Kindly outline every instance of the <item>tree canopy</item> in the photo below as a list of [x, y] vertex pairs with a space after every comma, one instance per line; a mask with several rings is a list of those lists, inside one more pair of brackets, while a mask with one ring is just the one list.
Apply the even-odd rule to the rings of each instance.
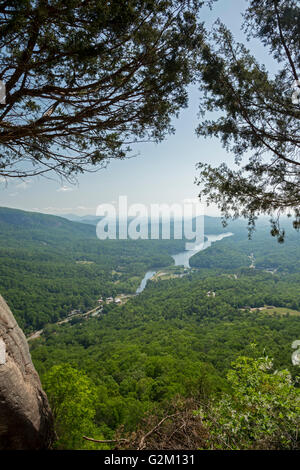
[[293, 224], [295, 228], [300, 228], [300, 161], [299, 94], [300, 36], [299, 32], [300, 18], [300, 8], [295, 0], [251, 0], [245, 13], [243, 28], [248, 39], [258, 39], [274, 59], [274, 68], [267, 70], [265, 65], [260, 64], [244, 44], [236, 43], [230, 31], [218, 20], [202, 48], [199, 63], [200, 87], [202, 93], [201, 110], [203, 118], [206, 112], [217, 111], [217, 115], [200, 123], [197, 131], [200, 136], [220, 138], [225, 148], [234, 154], [237, 170], [233, 169], [225, 163], [216, 168], [206, 162], [199, 163], [200, 177], [196, 180], [200, 188], [200, 197], [207, 196], [207, 201], [216, 203], [221, 210], [225, 218], [243, 216], [249, 219], [249, 225], [253, 227], [258, 213], [272, 214], [273, 220], [271, 233], [282, 242], [285, 232], [280, 229], [279, 217], [283, 212], [294, 216]]
[[97, 397], [97, 392], [95, 387], [88, 377], [84, 373], [73, 368], [67, 364], [54, 366], [47, 372], [44, 378], [44, 385], [50, 398], [52, 410], [55, 417], [58, 439], [54, 446], [57, 448], [67, 448], [74, 449], [78, 448], [91, 449], [93, 445], [83, 441], [81, 436], [86, 432], [90, 432], [99, 433], [99, 430], [92, 423], [95, 413], [94, 405]]
[[299, 448], [298, 432], [299, 428], [300, 394], [287, 369], [272, 371], [272, 360], [267, 357], [251, 358], [242, 356], [232, 363], [232, 368], [227, 375], [227, 379], [232, 389], [232, 394], [223, 396], [221, 400], [215, 403], [211, 402], [207, 408], [201, 409], [198, 413], [202, 414], [204, 422], [209, 429], [209, 440], [211, 448], [236, 450], [249, 449], [266, 449], [273, 450], [286, 449], [293, 450]]
[[187, 102], [186, 85], [191, 82], [193, 75], [193, 60], [202, 36], [202, 25], [198, 22], [197, 13], [204, 2], [197, 0], [131, 0], [127, 2], [99, 0], [74, 0], [66, 2], [61, 0], [14, 0], [2, 2], [0, 9], [0, 79], [6, 86], [6, 103], [0, 105], [0, 175], [7, 177], [23, 177], [47, 173], [52, 170], [65, 177], [69, 177], [94, 166], [102, 166], [111, 158], [124, 158], [128, 153], [130, 144], [137, 140], [149, 140], [160, 141], [166, 133], [172, 131], [171, 120]]

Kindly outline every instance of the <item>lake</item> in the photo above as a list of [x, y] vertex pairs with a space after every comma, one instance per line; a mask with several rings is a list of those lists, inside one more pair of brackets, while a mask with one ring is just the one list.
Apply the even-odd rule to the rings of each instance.
[[[190, 268], [189, 259], [198, 252], [204, 250], [209, 247], [214, 243], [221, 240], [226, 237], [232, 236], [234, 233], [228, 232], [217, 235], [212, 234], [204, 236], [208, 239], [203, 243], [198, 245], [192, 250], [186, 250], [170, 256], [174, 259], [175, 266], [180, 266], [182, 265], [187, 268]], [[138, 288], [136, 291], [136, 294], [140, 294], [145, 288], [147, 284], [148, 280], [152, 278], [157, 271], [147, 271]]]
[[232, 236], [234, 234], [230, 232], [226, 232], [228, 233], [224, 233], [217, 235], [211, 234], [213, 235], [206, 235], [204, 236], [208, 239], [206, 241], [200, 245], [195, 246], [195, 249], [181, 252], [173, 255], [171, 255], [175, 262], [175, 266], [178, 266], [182, 265], [187, 268], [190, 268], [189, 261], [189, 259], [197, 253], [197, 252], [202, 251], [211, 246], [212, 243], [219, 241], [226, 237]]

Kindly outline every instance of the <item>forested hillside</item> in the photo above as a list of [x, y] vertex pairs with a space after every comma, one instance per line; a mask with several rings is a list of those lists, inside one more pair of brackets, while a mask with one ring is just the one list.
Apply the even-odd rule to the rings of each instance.
[[[173, 450], [172, 459], [150, 463], [173, 464], [176, 450], [300, 450], [300, 73], [300, 4], [295, 0], [144, 0], [71, 0], [8, 0], [0, 3], [0, 115], [0, 173], [1, 205], [67, 214], [63, 217], [0, 207], [0, 449], [73, 450], [103, 449], [112, 451], [105, 463], [114, 464], [113, 452], [120, 450]], [[178, 454], [177, 463], [196, 463], [196, 453]], [[197, 217], [207, 209], [208, 214], [219, 214], [221, 218], [203, 216], [204, 232], [199, 229]], [[125, 457], [126, 467], [147, 461]], [[97, 207], [96, 215], [83, 215]], [[184, 220], [179, 234], [180, 213]]]
[[[297, 233], [288, 235], [284, 246], [270, 239], [269, 232], [258, 228], [252, 239], [248, 241], [246, 228], [242, 222], [235, 222], [235, 229], [226, 227], [235, 234], [216, 243], [191, 258], [192, 269], [182, 277], [151, 280], [140, 295], [134, 296], [121, 306], [110, 304], [95, 318], [78, 317], [63, 325], [48, 324], [40, 339], [31, 341], [31, 354], [56, 414], [59, 448], [107, 448], [108, 444], [94, 444], [82, 439], [83, 434], [100, 439], [112, 439], [129, 434], [142, 426], [145, 416], [157, 416], [156, 421], [169, 412], [170, 403], [174, 402], [179, 409], [186, 400], [192, 400], [194, 408], [198, 402], [210, 403], [233, 391], [227, 376], [232, 361], [243, 355], [254, 359], [265, 355], [274, 358], [274, 369], [281, 370], [286, 367], [295, 378], [299, 370], [291, 361], [292, 343], [300, 337], [300, 270], [289, 260], [299, 258], [300, 248], [297, 243]], [[70, 234], [70, 240], [62, 240], [64, 248], [68, 242], [71, 251], [56, 251], [48, 248], [48, 253], [54, 255], [53, 274], [58, 276], [63, 299], [65, 278], [68, 272], [75, 285], [89, 290], [98, 274], [95, 267], [102, 266], [103, 280], [110, 288], [113, 284], [111, 270], [123, 264], [125, 281], [137, 273], [143, 274], [153, 263], [153, 255], [159, 267], [173, 262], [168, 253], [180, 248], [180, 242], [139, 241], [133, 242], [103, 242], [79, 238], [75, 241]], [[74, 260], [94, 260], [95, 270], [90, 271], [91, 265], [78, 266]], [[271, 272], [260, 260], [271, 258], [276, 253]], [[217, 233], [220, 220], [210, 220], [210, 231]], [[34, 307], [36, 289], [33, 283], [29, 297]], [[78, 224], [71, 224], [75, 238]], [[61, 273], [57, 270], [58, 256], [60, 256]], [[51, 312], [57, 316], [57, 309], [49, 307]], [[83, 223], [79, 230], [89, 230]], [[75, 299], [82, 300], [79, 293]], [[125, 246], [128, 251], [124, 258]], [[48, 318], [47, 323], [55, 323]]]
[[[204, 279], [196, 274], [177, 280], [151, 282], [144, 292], [122, 307], [112, 307], [106, 315], [73, 325], [54, 327], [40, 340], [32, 344], [33, 359], [44, 381], [50, 399], [56, 395], [56, 378], [62, 383], [67, 379], [67, 364], [88, 378], [96, 392], [91, 407], [94, 415], [86, 429], [80, 428], [82, 436], [91, 432], [92, 422], [96, 427], [92, 431], [97, 438], [113, 438], [115, 431], [122, 425], [126, 431], [133, 431], [145, 413], [150, 410], [154, 412], [165, 407], [175, 396], [194, 397], [199, 395], [212, 397], [228, 388], [225, 377], [232, 360], [241, 354], [252, 357], [251, 343], [257, 343], [257, 353], [261, 355], [264, 351], [275, 358], [275, 368], [288, 367], [294, 375], [296, 371], [291, 362], [292, 342], [300, 336], [300, 311], [296, 314], [273, 314], [241, 309], [248, 305], [259, 307], [267, 303], [295, 308], [299, 308], [299, 276], [292, 286], [291, 277], [282, 280], [274, 279], [271, 274], [243, 274], [237, 279], [221, 276], [215, 277], [212, 272], [210, 277]], [[72, 445], [70, 439], [66, 445], [82, 446], [79, 435]], [[216, 297], [207, 296], [213, 288]], [[49, 375], [54, 374], [53, 382], [48, 383]], [[70, 433], [70, 428], [66, 428], [63, 433]], [[63, 369], [54, 369], [61, 364]]]
[[[286, 243], [278, 243], [277, 239], [270, 236], [270, 232], [269, 225], [267, 220], [262, 219], [258, 222], [256, 231], [251, 236], [249, 240], [246, 224], [239, 220], [228, 224], [225, 230], [234, 233], [234, 237], [229, 237], [224, 239], [205, 251], [199, 252], [190, 259], [190, 265], [199, 268], [212, 268], [226, 270], [238, 269], [252, 265], [257, 269], [280, 272], [296, 273], [300, 271], [299, 246], [299, 232], [295, 231], [287, 220], [285, 220], [285, 235]], [[210, 219], [205, 224], [205, 232], [209, 234], [208, 227], [212, 230], [218, 223], [213, 219], [213, 225]]]
[[[97, 240], [94, 225], [73, 222], [57, 217], [2, 208], [0, 212], [1, 229], [0, 270], [1, 293], [10, 305], [18, 321], [27, 333], [44, 328], [40, 338], [30, 341], [32, 356], [54, 411], [58, 436], [58, 448], [89, 448], [114, 447], [107, 444], [94, 444], [82, 439], [85, 434], [100, 439], [112, 439], [143, 429], [145, 416], [156, 421], [169, 412], [170, 403], [177, 411], [182, 407], [197, 407], [199, 402], [211, 407], [213, 402], [232, 392], [233, 386], [227, 376], [233, 361], [244, 355], [254, 361], [266, 354], [273, 359], [276, 370], [288, 369], [295, 379], [298, 369], [291, 361], [292, 343], [300, 337], [300, 274], [299, 261], [300, 249], [297, 232], [288, 229], [283, 246], [270, 237], [265, 220], [258, 223], [257, 230], [249, 241], [246, 225], [240, 220], [224, 228], [218, 218], [205, 218], [205, 234], [218, 234], [225, 230], [233, 235], [218, 241], [190, 258], [191, 270], [170, 270], [174, 261], [170, 255], [184, 250], [184, 240]], [[141, 294], [129, 296], [124, 304], [109, 303], [94, 317], [75, 316], [59, 326], [56, 321], [66, 318], [72, 308], [84, 312], [97, 305], [97, 299], [122, 293], [134, 294], [144, 274], [150, 268], [159, 272]], [[214, 439], [211, 434], [209, 440], [194, 445], [211, 446]]]
[[184, 242], [180, 240], [133, 241], [129, 240], [98, 240], [94, 226], [69, 221], [60, 217], [5, 208], [0, 208], [0, 242], [0, 291], [8, 303], [21, 327], [27, 332], [41, 328], [47, 323], [52, 323], [64, 317], [73, 309], [87, 310], [96, 306], [96, 300], [102, 296], [111, 296], [120, 293], [134, 293], [147, 269], [172, 264], [173, 259], [168, 255], [184, 249]]

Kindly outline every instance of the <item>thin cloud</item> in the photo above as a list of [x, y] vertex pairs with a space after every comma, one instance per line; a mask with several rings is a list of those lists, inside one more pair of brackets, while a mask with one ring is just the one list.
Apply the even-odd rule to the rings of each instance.
[[63, 192], [72, 191], [75, 189], [64, 185], [62, 186], [58, 189], [55, 191], [59, 192]]
[[32, 183], [32, 181], [30, 180], [25, 180], [27, 181], [23, 181], [20, 183], [16, 184], [16, 188], [23, 190], [25, 190], [29, 188]]

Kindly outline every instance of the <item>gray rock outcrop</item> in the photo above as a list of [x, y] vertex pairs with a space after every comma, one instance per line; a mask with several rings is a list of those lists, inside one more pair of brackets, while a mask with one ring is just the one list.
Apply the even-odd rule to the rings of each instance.
[[50, 448], [55, 436], [52, 415], [46, 395], [42, 388], [40, 380], [32, 362], [26, 338], [16, 321], [12, 313], [3, 298], [0, 295], [0, 450], [9, 449], [45, 449]]

